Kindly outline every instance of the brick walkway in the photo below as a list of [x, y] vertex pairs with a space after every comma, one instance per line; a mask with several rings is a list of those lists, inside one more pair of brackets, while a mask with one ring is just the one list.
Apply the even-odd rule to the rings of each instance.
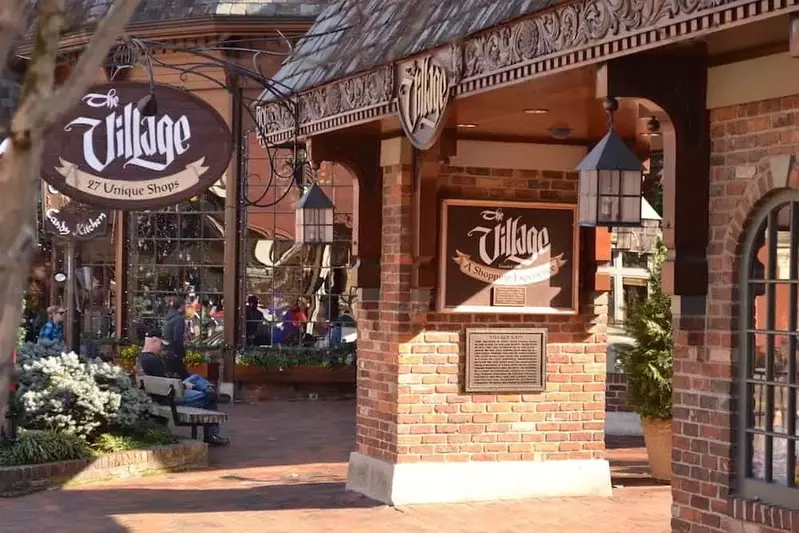
[[231, 448], [211, 450], [212, 468], [205, 471], [143, 478], [45, 492], [11, 500], [0, 500], [0, 530], [4, 533], [114, 533], [121, 532], [154, 533], [202, 532], [273, 533], [344, 532], [348, 533], [407, 532], [575, 533], [589, 530], [593, 533], [666, 533], [669, 529], [670, 487], [654, 485], [646, 476], [645, 453], [621, 441], [610, 454], [614, 467], [615, 496], [611, 499], [554, 499], [499, 503], [427, 506], [393, 509], [345, 491], [346, 461], [354, 436], [354, 405], [350, 402], [298, 402], [232, 406], [226, 433], [235, 441]]

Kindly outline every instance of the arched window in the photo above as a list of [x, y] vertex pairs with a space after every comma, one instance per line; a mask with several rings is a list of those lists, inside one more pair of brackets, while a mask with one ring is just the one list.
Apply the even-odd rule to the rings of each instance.
[[739, 336], [740, 358], [738, 372], [738, 457], [736, 468], [740, 496], [776, 505], [796, 508], [799, 504], [799, 474], [797, 459], [799, 434], [797, 430], [797, 396], [799, 392], [797, 358], [799, 340], [799, 191], [785, 190], [769, 198], [755, 211], [744, 235], [739, 283]]

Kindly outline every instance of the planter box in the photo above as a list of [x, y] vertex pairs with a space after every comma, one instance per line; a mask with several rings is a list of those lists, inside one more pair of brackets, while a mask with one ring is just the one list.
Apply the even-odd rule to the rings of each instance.
[[0, 468], [0, 497], [14, 497], [65, 484], [80, 484], [124, 477], [136, 477], [150, 473], [193, 469], [207, 467], [207, 446], [202, 442], [187, 440], [174, 445], [158, 447], [146, 450], [134, 450], [107, 454], [96, 458], [32, 465], [25, 465]]
[[317, 383], [321, 384], [332, 383], [356, 384], [356, 366], [346, 367], [299, 366], [282, 369], [276, 368], [265, 368], [257, 366], [243, 365], [236, 365], [234, 379], [245, 383], [260, 384], [308, 384]]
[[198, 365], [187, 365], [188, 374], [196, 374], [201, 376], [213, 383], [219, 379], [219, 372], [220, 364], [217, 362], [211, 362]]

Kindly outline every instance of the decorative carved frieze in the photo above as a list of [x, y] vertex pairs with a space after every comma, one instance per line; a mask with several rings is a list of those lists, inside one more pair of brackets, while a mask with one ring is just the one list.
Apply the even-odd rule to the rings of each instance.
[[[765, 0], [761, 2], [746, 0], [584, 0], [564, 5], [475, 35], [452, 47], [451, 59], [454, 72], [462, 71], [462, 78], [455, 92], [458, 97], [496, 85], [522, 81], [544, 73], [569, 68], [576, 64], [594, 63], [623, 51], [631, 54], [638, 48], [689, 39], [693, 33], [719, 30], [730, 24], [739, 24], [744, 19], [772, 12], [796, 10], [797, 0]], [[366, 73], [322, 86], [300, 94], [299, 135], [306, 135], [343, 127], [352, 122], [378, 118], [397, 111], [393, 65], [387, 65]], [[262, 114], [270, 141], [285, 137], [296, 128], [290, 114], [276, 109], [281, 103], [269, 103]], [[385, 105], [379, 112], [366, 115], [353, 112], [373, 108], [381, 104]]]
[[611, 38], [657, 26], [658, 23], [727, 4], [740, 3], [735, 0], [589, 0], [568, 4], [551, 11], [479, 34], [465, 42], [465, 78], [482, 75], [551, 54], [575, 50]]
[[298, 105], [298, 117], [300, 126], [330, 117], [390, 102], [394, 96], [394, 65], [387, 65], [372, 71], [336, 82], [302, 93], [297, 97], [260, 106], [256, 110], [256, 118], [259, 128], [259, 141], [262, 145], [266, 141], [261, 135], [295, 130], [293, 107]]

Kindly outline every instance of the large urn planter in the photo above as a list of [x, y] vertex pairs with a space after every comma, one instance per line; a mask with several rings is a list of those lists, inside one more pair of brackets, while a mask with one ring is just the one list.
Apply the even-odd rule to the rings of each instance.
[[316, 383], [320, 384], [347, 383], [356, 383], [356, 370], [355, 366], [341, 367], [327, 367], [316, 365], [301, 365], [287, 368], [271, 367], [264, 367], [253, 365], [235, 365], [235, 381], [254, 384], [309, 384]]
[[648, 417], [641, 417], [645, 443], [652, 477], [657, 480], [667, 482], [671, 482], [672, 450], [672, 425], [671, 420], [667, 420]]

